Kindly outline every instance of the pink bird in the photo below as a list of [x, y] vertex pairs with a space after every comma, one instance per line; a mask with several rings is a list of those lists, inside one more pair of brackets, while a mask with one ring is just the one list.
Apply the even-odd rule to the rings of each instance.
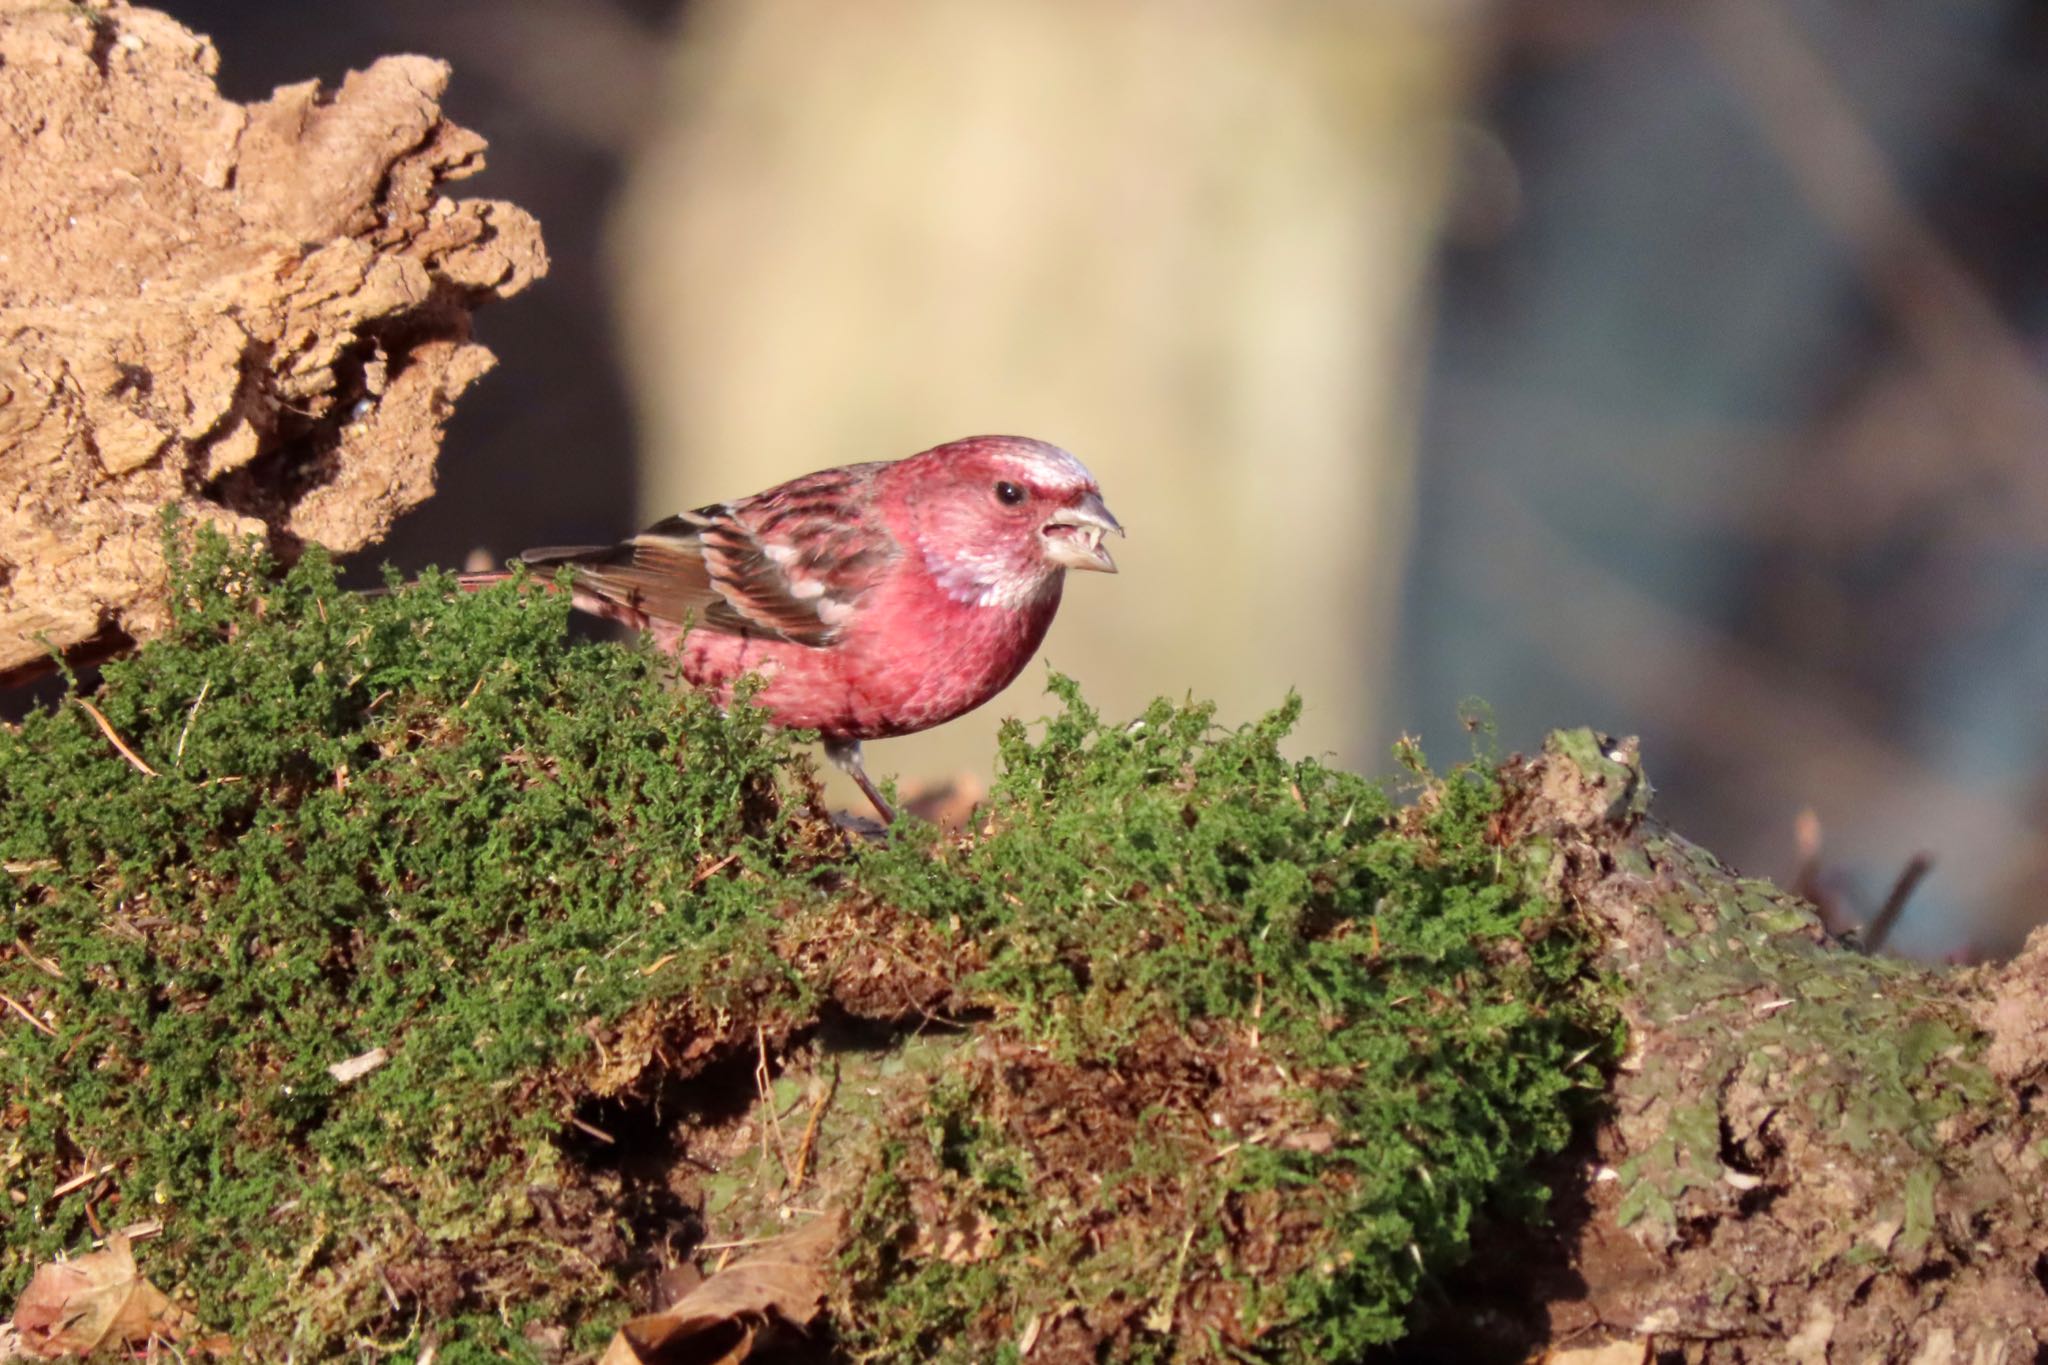
[[[819, 730], [828, 758], [852, 776], [887, 824], [895, 814], [864, 770], [861, 741], [910, 734], [948, 721], [983, 704], [1014, 680], [1037, 650], [1059, 606], [1066, 569], [1116, 572], [1102, 538], [1123, 531], [1082, 462], [1054, 445], [1021, 436], [979, 436], [951, 442], [898, 461], [860, 464], [811, 473], [737, 501], [713, 504], [669, 518], [612, 547], [538, 547], [520, 555], [531, 568], [571, 567], [575, 608], [646, 632], [678, 658], [684, 679], [728, 702], [735, 682], [751, 672], [765, 681], [753, 698], [779, 726]], [[508, 574], [465, 574], [464, 586], [482, 586]]]

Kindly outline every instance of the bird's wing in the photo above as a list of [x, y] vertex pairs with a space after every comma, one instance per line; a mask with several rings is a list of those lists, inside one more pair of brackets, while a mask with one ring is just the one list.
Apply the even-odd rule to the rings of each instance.
[[853, 614], [855, 605], [902, 552], [874, 512], [868, 495], [874, 466], [856, 466], [811, 474], [735, 503], [711, 505], [662, 520], [631, 539], [609, 547], [553, 547], [525, 552], [521, 559], [536, 567], [569, 564], [575, 567], [578, 588], [647, 621], [677, 623], [691, 618], [698, 627], [744, 635], [767, 635], [810, 645], [829, 645]]

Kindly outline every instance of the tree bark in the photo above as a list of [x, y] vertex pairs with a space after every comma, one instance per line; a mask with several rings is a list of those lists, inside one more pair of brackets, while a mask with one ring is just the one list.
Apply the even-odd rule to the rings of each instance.
[[238, 532], [263, 532], [285, 554], [312, 540], [344, 553], [368, 544], [432, 491], [434, 461], [451, 404], [493, 361], [469, 336], [470, 313], [483, 302], [518, 292], [547, 268], [537, 223], [508, 203], [445, 198], [440, 186], [482, 168], [483, 139], [443, 119], [436, 102], [449, 77], [446, 64], [416, 55], [383, 59], [329, 91], [306, 81], [249, 106], [223, 100], [213, 83], [219, 57], [209, 40], [146, 8], [0, 0], [0, 454], [0, 681], [46, 668], [52, 649], [75, 654], [148, 636], [163, 623], [159, 510], [167, 505]]

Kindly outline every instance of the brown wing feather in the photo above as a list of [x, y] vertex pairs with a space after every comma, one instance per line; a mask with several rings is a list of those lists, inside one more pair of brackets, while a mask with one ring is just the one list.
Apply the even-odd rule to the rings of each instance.
[[702, 618], [724, 599], [712, 585], [702, 557], [693, 547], [681, 544], [640, 545], [637, 538], [611, 546], [587, 547], [546, 547], [524, 551], [520, 560], [533, 568], [573, 565], [578, 588], [623, 609], [629, 617], [637, 616], [655, 620], [680, 621], [688, 617]]
[[655, 621], [679, 622], [687, 617], [703, 628], [750, 635], [767, 635], [812, 645], [828, 645], [851, 616], [855, 604], [901, 552], [875, 516], [866, 493], [873, 466], [857, 466], [808, 475], [734, 504], [716, 504], [666, 519], [615, 547], [530, 550], [521, 559], [533, 566], [574, 565], [579, 587], [631, 614]]

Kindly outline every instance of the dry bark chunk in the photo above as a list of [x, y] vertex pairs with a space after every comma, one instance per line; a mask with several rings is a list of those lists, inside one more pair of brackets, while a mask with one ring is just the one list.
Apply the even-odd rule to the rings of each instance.
[[2048, 926], [2034, 930], [2018, 957], [2004, 966], [1987, 969], [1980, 975], [1984, 993], [1972, 1006], [1973, 1019], [1990, 1039], [1985, 1062], [2002, 1081], [2036, 1090], [2048, 1084]]
[[439, 187], [482, 168], [483, 139], [441, 117], [447, 65], [418, 55], [383, 59], [329, 91], [307, 81], [247, 107], [222, 99], [213, 83], [219, 57], [211, 43], [158, 12], [115, 2], [93, 7], [0, 0], [0, 368], [0, 677], [39, 670], [50, 644], [66, 650], [149, 635], [163, 623], [163, 571], [156, 514], [166, 503], [236, 532], [260, 532], [287, 553], [312, 540], [344, 553], [369, 543], [431, 493], [434, 460], [452, 401], [494, 362], [468, 331], [474, 307], [521, 290], [547, 268], [537, 223], [511, 204], [446, 198]]

